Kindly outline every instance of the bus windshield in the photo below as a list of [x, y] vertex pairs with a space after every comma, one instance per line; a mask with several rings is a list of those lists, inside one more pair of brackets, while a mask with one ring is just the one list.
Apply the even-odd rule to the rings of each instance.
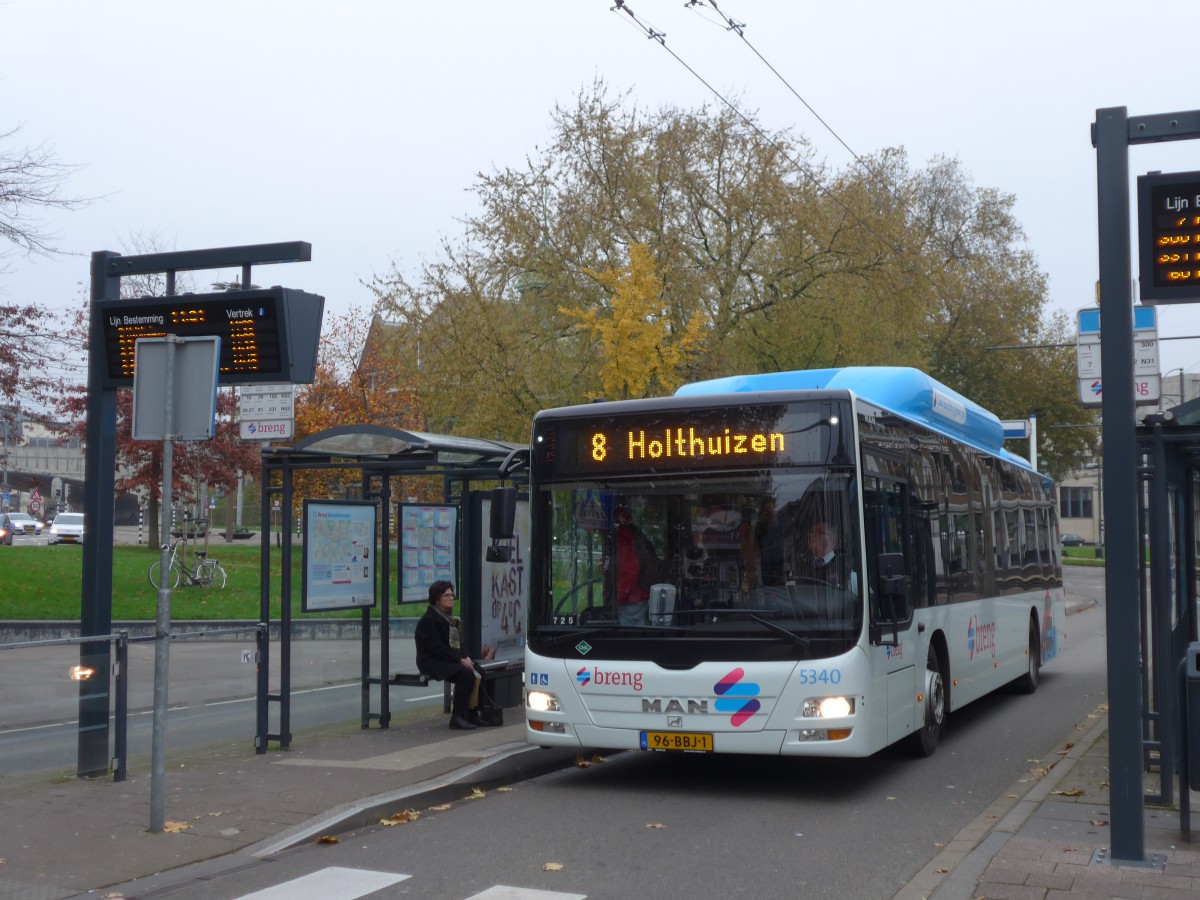
[[[590, 634], [656, 641], [747, 638], [781, 646], [779, 653], [831, 655], [855, 643], [862, 627], [860, 544], [852, 477], [845, 468], [813, 467], [696, 477], [695, 473], [607, 483], [600, 481], [545, 485], [534, 498], [550, 549], [547, 590], [532, 601], [530, 642], [543, 652], [554, 653], [557, 642], [572, 646]], [[747, 654], [739, 643], [735, 653]]]

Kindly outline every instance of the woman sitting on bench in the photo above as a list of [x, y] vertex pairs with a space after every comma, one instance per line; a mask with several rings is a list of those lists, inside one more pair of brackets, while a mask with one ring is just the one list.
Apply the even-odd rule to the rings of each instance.
[[470, 730], [484, 724], [491, 724], [478, 713], [482, 675], [464, 649], [462, 620], [452, 614], [456, 596], [453, 583], [440, 579], [429, 586], [429, 607], [417, 624], [415, 631], [416, 659], [418, 670], [431, 678], [453, 683], [453, 704], [449, 725], [451, 729]]

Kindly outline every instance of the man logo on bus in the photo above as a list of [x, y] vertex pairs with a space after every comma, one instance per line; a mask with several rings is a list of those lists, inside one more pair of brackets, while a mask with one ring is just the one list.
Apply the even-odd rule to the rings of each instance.
[[752, 718], [754, 714], [762, 708], [757, 697], [761, 688], [757, 683], [741, 682], [746, 673], [739, 666], [723, 676], [714, 686], [714, 691], [719, 697], [728, 699], [717, 699], [714, 705], [719, 712], [731, 712], [731, 724], [735, 727], [739, 727]]
[[977, 654], [981, 656], [989, 652], [992, 658], [996, 658], [995, 633], [995, 623], [978, 623], [978, 616], [972, 616], [968, 623], [967, 644], [970, 660]]

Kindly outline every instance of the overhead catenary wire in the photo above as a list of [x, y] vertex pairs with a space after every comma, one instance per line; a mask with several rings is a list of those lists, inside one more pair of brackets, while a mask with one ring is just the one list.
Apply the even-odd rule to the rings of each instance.
[[[665, 31], [652, 27], [637, 15], [625, 0], [614, 0], [612, 11], [625, 12], [646, 37], [655, 41], [762, 140], [777, 150], [814, 188], [818, 194], [836, 205], [851, 219], [893, 253], [911, 274], [922, 279], [944, 298], [962, 297], [961, 287], [948, 288], [924, 265], [906, 255], [901, 248], [881, 234], [830, 191], [824, 185], [810, 169], [791, 155], [701, 75], [667, 44]], [[911, 217], [914, 213], [885, 176], [871, 170], [866, 163], [803, 98], [744, 36], [745, 24], [725, 15], [712, 0], [707, 1], [724, 20], [723, 29], [736, 32], [762, 61], [848, 151], [876, 184], [881, 185]], [[966, 278], [974, 283], [982, 296], [991, 296], [992, 287], [968, 266], [963, 271]], [[700, 0], [688, 0], [685, 6], [695, 8]], [[978, 257], [969, 253], [963, 258], [969, 261]]]

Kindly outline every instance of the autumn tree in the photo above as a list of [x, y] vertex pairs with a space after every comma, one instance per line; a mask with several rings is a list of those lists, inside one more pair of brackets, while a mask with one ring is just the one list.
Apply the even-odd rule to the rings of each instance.
[[[1046, 315], [1047, 286], [1013, 213], [1014, 197], [974, 185], [958, 160], [939, 158], [915, 168], [900, 147], [865, 156], [841, 172], [818, 163], [807, 140], [787, 130], [768, 132], [749, 114], [720, 109], [645, 111], [598, 82], [580, 92], [574, 105], [552, 110], [552, 140], [520, 166], [478, 175], [475, 190], [480, 212], [466, 219], [463, 234], [410, 279], [393, 270], [372, 280], [377, 312], [419, 338], [422, 395], [431, 418], [453, 419], [470, 434], [525, 441], [535, 411], [603, 396], [635, 396], [666, 392], [681, 381], [745, 372], [856, 365], [914, 365], [1010, 419], [1039, 411], [1051, 424], [1079, 420], [1074, 393], [1067, 357], [1051, 348], [1016, 356], [989, 349], [1001, 345], [1046, 345], [1060, 342], [1063, 323]], [[1060, 474], [1090, 450], [1095, 437], [1089, 429], [1060, 430], [1046, 443], [1046, 470]]]
[[[403, 330], [370, 316], [359, 307], [352, 307], [345, 315], [325, 314], [314, 381], [300, 388], [296, 398], [296, 440], [342, 425], [380, 425], [405, 430], [425, 430], [426, 423], [416, 388], [417, 350]], [[335, 497], [357, 488], [361, 480], [356, 472], [329, 470], [296, 474], [295, 491], [298, 497]], [[399, 484], [392, 488], [406, 494], [412, 492]]]
[[577, 321], [599, 344], [601, 394], [592, 395], [592, 399], [625, 399], [673, 392], [682, 382], [682, 370], [689, 357], [701, 347], [704, 339], [705, 319], [703, 313], [695, 312], [680, 336], [672, 334], [668, 309], [662, 296], [662, 283], [647, 247], [642, 244], [632, 244], [629, 265], [600, 272], [584, 271], [597, 281], [611, 297], [607, 306], [584, 309], [563, 308], [561, 312]]

